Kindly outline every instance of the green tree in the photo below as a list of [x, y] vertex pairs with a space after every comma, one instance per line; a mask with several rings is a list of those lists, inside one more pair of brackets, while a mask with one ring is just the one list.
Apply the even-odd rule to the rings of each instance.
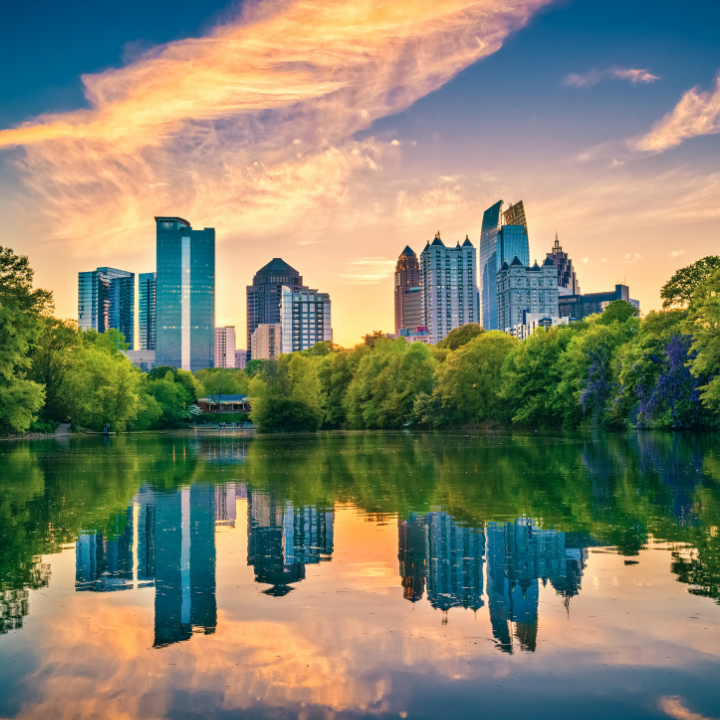
[[52, 295], [48, 291], [32, 288], [33, 273], [26, 256], [16, 256], [11, 249], [0, 247], [0, 430], [20, 432], [26, 431], [43, 406], [45, 395], [44, 386], [27, 378], [31, 363], [31, 354], [37, 344], [42, 331], [43, 318], [52, 311]]
[[508, 355], [500, 373], [500, 398], [507, 402], [507, 409], [513, 424], [546, 427], [557, 427], [563, 424], [562, 406], [557, 402], [556, 391], [563, 374], [563, 367], [560, 359], [573, 333], [568, 328], [559, 326], [548, 330], [540, 329], [524, 341], [516, 344]]
[[506, 403], [500, 398], [500, 371], [507, 356], [517, 343], [516, 339], [499, 331], [490, 331], [477, 334], [468, 342], [460, 345], [448, 355], [444, 363], [438, 367], [436, 374], [436, 393], [441, 399], [446, 422], [456, 424], [501, 421], [506, 420], [508, 416]]
[[483, 328], [478, 323], [467, 323], [456, 328], [452, 329], [444, 339], [437, 343], [437, 347], [441, 349], [447, 349], [453, 351], [466, 344], [484, 332]]
[[716, 413], [720, 411], [720, 270], [696, 289], [688, 310], [687, 326], [693, 337], [691, 352], [694, 356], [691, 365], [691, 372], [695, 377], [707, 379], [707, 383], [700, 388], [702, 403]]
[[417, 342], [410, 344], [402, 337], [395, 340], [377, 338], [371, 350], [362, 356], [345, 395], [344, 405], [348, 424], [353, 428], [394, 428], [401, 427], [412, 420], [413, 405], [418, 392], [432, 392], [433, 376], [436, 364], [431, 351], [424, 343]]
[[82, 344], [76, 321], [69, 320], [63, 321], [47, 316], [43, 318], [42, 331], [32, 355], [32, 364], [28, 378], [45, 387], [45, 402], [41, 415], [44, 419], [62, 422], [70, 418], [70, 410], [67, 400], [66, 385], [73, 361], [73, 354]]
[[697, 288], [714, 275], [720, 268], [720, 256], [707, 256], [675, 272], [669, 281], [662, 287], [660, 295], [663, 301], [663, 308], [686, 308], [690, 303]]
[[597, 322], [603, 325], [609, 325], [615, 322], [619, 322], [624, 323], [632, 317], [637, 317], [639, 313], [636, 307], [627, 301], [621, 300], [617, 300], [610, 303], [601, 314]]

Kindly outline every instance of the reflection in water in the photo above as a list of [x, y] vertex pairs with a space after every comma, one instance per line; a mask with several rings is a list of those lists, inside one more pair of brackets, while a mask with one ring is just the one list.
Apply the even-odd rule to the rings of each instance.
[[523, 518], [507, 523], [490, 522], [483, 528], [460, 526], [446, 512], [430, 512], [426, 514], [411, 513], [407, 520], [399, 520], [399, 567], [404, 597], [412, 602], [422, 599], [426, 586], [428, 599], [434, 608], [446, 611], [453, 607], [469, 608], [475, 611], [483, 606], [483, 565], [487, 546], [487, 562], [488, 602], [493, 635], [503, 652], [513, 652], [513, 635], [519, 641], [521, 650], [536, 650], [538, 617], [539, 581], [550, 584], [568, 602], [571, 597], [578, 594], [590, 539], [557, 531], [541, 529], [529, 519]]
[[305, 579], [305, 565], [330, 560], [333, 550], [334, 512], [313, 506], [295, 507], [274, 491], [247, 489], [248, 519], [248, 565], [253, 566], [257, 582], [273, 585], [264, 593], [275, 596], [284, 596], [292, 589], [289, 585]]

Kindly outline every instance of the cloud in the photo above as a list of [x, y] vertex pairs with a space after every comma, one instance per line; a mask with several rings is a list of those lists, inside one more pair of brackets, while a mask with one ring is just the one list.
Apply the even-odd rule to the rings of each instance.
[[648, 84], [660, 79], [659, 76], [653, 75], [646, 69], [628, 69], [616, 67], [612, 67], [604, 70], [593, 69], [583, 74], [568, 74], [563, 81], [565, 85], [577, 87], [590, 87], [595, 85], [604, 80], [622, 79], [627, 80], [634, 84], [641, 83]]
[[641, 259], [641, 255], [638, 253], [633, 254], [629, 253], [624, 254], [622, 259], [624, 263], [633, 263], [638, 261]]
[[618, 167], [624, 165], [624, 161], [616, 160], [618, 159], [614, 158], [613, 159], [612, 163], [607, 167], [612, 168]]
[[720, 72], [716, 79], [716, 87], [714, 92], [699, 92], [697, 87], [686, 92], [674, 109], [655, 124], [649, 133], [638, 140], [631, 142], [631, 146], [640, 151], [653, 152], [659, 152], [678, 145], [684, 140], [693, 137], [720, 133]]
[[396, 262], [395, 260], [378, 257], [368, 257], [348, 261], [349, 272], [341, 273], [340, 277], [344, 278], [348, 283], [361, 285], [376, 284], [392, 275]]
[[678, 696], [665, 696], [659, 701], [660, 709], [669, 716], [678, 720], [712, 720], [701, 714], [690, 711], [684, 704], [684, 699]]
[[678, 257], [684, 254], [686, 250], [676, 250], [670, 252], [670, 257], [674, 257], [672, 258]]
[[584, 258], [583, 258], [582, 262], [585, 264], [589, 263], [589, 259], [590, 258], [586, 257]]
[[359, 204], [400, 149], [371, 138], [359, 143], [352, 136], [378, 118], [399, 112], [440, 87], [468, 65], [497, 51], [509, 34], [523, 26], [548, 0], [440, 0], [430, 3], [413, 0], [340, 0], [330, 3], [317, 0], [264, 1], [251, 4], [203, 37], [173, 42], [146, 52], [128, 66], [82, 77], [90, 109], [45, 115], [0, 133], [0, 148], [22, 148], [11, 155], [29, 195], [26, 206], [51, 242], [61, 243], [69, 252], [125, 253], [139, 249], [156, 214], [176, 214], [217, 227], [219, 240], [232, 233], [220, 231], [232, 227], [237, 236], [262, 236], [294, 230], [301, 219], [318, 228], [329, 222], [329, 210], [341, 209], [344, 224], [366, 217]]

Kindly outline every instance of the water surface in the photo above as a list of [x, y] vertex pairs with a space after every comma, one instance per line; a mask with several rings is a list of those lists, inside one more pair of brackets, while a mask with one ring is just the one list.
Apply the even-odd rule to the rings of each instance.
[[382, 433], [321, 434], [303, 437], [256, 437], [227, 431], [219, 434], [138, 435], [0, 444], [0, 718], [449, 718], [523, 716], [538, 718], [720, 718], [720, 444], [714, 435], [635, 434], [548, 436]]

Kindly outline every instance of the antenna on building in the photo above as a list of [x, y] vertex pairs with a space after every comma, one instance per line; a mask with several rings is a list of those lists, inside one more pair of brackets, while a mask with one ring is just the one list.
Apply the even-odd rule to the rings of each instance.
[[441, 239], [440, 230], [438, 230], [435, 237], [438, 239]]

